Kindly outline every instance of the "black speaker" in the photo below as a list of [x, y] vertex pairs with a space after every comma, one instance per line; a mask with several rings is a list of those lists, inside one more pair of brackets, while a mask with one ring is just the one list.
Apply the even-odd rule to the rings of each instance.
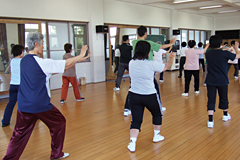
[[173, 35], [180, 35], [180, 30], [173, 30]]
[[96, 33], [108, 33], [108, 26], [98, 25], [96, 27]]

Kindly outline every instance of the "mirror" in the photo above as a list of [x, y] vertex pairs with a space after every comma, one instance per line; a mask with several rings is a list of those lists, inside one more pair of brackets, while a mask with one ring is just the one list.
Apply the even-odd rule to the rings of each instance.
[[[11, 52], [11, 47], [16, 44], [20, 44], [26, 47], [26, 38], [28, 33], [31, 32], [37, 31], [41, 31], [41, 22], [31, 21], [25, 20], [27, 21], [21, 20], [14, 20], [0, 19], [0, 80], [1, 78], [0, 87], [0, 92], [4, 92], [0, 94], [1, 95], [8, 95], [9, 86], [10, 82], [11, 75], [10, 70], [10, 62], [13, 57], [12, 53]], [[25, 49], [25, 54], [27, 54], [27, 52]]]

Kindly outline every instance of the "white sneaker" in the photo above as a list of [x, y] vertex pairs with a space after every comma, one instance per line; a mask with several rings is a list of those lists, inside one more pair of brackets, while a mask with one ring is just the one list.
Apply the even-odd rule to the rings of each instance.
[[153, 142], [159, 142], [164, 140], [164, 136], [161, 136], [159, 133], [153, 137]]
[[131, 115], [131, 111], [128, 109], [124, 109], [124, 116], [128, 116], [129, 114], [129, 110]]
[[210, 122], [209, 120], [208, 123], [208, 128], [213, 128], [214, 124], [214, 121]]
[[164, 80], [159, 80], [159, 82], [164, 82]]
[[238, 76], [233, 77], [236, 79], [238, 79]]
[[238, 72], [238, 75], [240, 75], [240, 69]]
[[128, 146], [127, 147], [130, 152], [135, 152], [136, 148], [136, 143], [130, 142]]
[[116, 87], [112, 90], [117, 91], [121, 90], [120, 89], [120, 87]]
[[229, 113], [228, 114], [226, 117], [224, 114], [222, 119], [223, 121], [227, 121], [231, 119], [231, 117]]
[[[61, 157], [57, 159], [63, 159], [69, 156], [71, 154], [67, 153], [63, 153], [65, 154]], [[58, 160], [56, 159], [55, 159], [53, 160]]]
[[166, 109], [166, 107], [162, 107], [162, 111], [165, 111]]
[[199, 94], [201, 92], [199, 91], [195, 91], [195, 94]]
[[206, 87], [207, 86], [205, 82], [204, 84], [202, 85]]
[[188, 93], [182, 93], [182, 96], [188, 96]]
[[131, 110], [129, 110], [128, 113], [128, 115], [131, 115]]

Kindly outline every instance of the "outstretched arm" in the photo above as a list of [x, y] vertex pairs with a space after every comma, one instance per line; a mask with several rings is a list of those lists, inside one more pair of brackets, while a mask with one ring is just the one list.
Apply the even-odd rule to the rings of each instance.
[[240, 53], [238, 49], [239, 45], [238, 41], [237, 43], [236, 41], [235, 44], [234, 48], [236, 52], [236, 59], [240, 59]]
[[170, 60], [165, 64], [165, 67], [163, 71], [165, 71], [171, 67], [175, 59], [176, 53], [175, 52], [171, 52], [169, 56]]
[[174, 39], [171, 39], [169, 44], [167, 44], [161, 45], [160, 49], [163, 49], [171, 47], [173, 44], [174, 46], [175, 40], [176, 42], [176, 37], [172, 38]]

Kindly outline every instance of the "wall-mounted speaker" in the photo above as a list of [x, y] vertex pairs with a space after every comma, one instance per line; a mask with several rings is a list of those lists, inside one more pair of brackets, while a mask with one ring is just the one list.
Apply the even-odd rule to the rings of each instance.
[[96, 33], [108, 33], [108, 26], [101, 25], [97, 25], [96, 28]]
[[180, 35], [180, 30], [173, 30], [173, 35]]

